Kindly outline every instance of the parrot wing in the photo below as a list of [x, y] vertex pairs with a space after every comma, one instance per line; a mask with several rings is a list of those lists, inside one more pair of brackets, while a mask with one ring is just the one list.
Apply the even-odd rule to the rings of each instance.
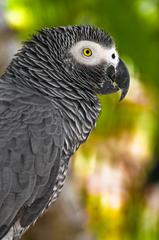
[[[0, 89], [0, 237], [6, 233], [10, 227], [17, 219], [21, 218], [22, 225], [27, 225], [32, 223], [47, 203], [54, 185], [58, 173], [64, 140], [64, 134], [62, 120], [58, 110], [48, 100], [43, 98], [40, 96], [29, 93], [23, 94], [16, 90], [9, 88], [4, 91], [2, 86]], [[28, 208], [35, 209], [35, 212], [30, 212]], [[35, 208], [31, 207], [36, 204]]]

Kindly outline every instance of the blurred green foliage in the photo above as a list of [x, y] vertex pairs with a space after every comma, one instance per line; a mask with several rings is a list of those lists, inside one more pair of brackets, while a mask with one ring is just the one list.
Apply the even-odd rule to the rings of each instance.
[[[145, 193], [142, 185], [146, 181], [149, 168], [153, 164], [159, 162], [159, 150], [158, 146], [159, 138], [159, 70], [159, 0], [99, 0], [82, 0], [78, 1], [66, 0], [8, 0], [6, 6], [6, 18], [10, 26], [17, 31], [20, 38], [24, 40], [30, 35], [37, 30], [44, 27], [52, 27], [61, 25], [90, 24], [96, 25], [111, 33], [115, 40], [120, 54], [128, 64], [132, 78], [131, 85], [133, 85], [133, 79], [136, 78], [140, 85], [135, 85], [132, 91], [132, 96], [122, 103], [118, 103], [118, 95], [100, 97], [103, 109], [103, 113], [98, 122], [97, 127], [94, 132], [87, 145], [87, 151], [85, 147], [81, 150], [82, 154], [85, 152], [86, 159], [81, 160], [77, 172], [79, 172], [79, 168], [89, 168], [92, 163], [88, 156], [88, 152], [92, 153], [92, 144], [97, 146], [105, 145], [104, 149], [111, 146], [110, 152], [116, 152], [110, 158], [117, 162], [132, 160], [126, 167], [130, 172], [131, 186], [126, 188], [129, 194], [121, 208], [117, 210], [113, 210], [113, 208], [103, 205], [101, 196], [92, 194], [86, 189], [85, 203], [90, 219], [88, 226], [95, 234], [97, 239], [102, 240], [106, 239], [113, 240], [125, 240], [136, 239], [155, 240], [159, 239], [159, 213], [150, 211], [147, 206]], [[137, 154], [141, 151], [146, 151], [147, 157], [146, 163], [141, 163], [141, 156], [135, 158], [138, 163], [134, 163], [131, 156], [127, 156], [123, 155], [122, 149], [128, 154], [129, 145], [138, 137], [137, 142], [133, 150]], [[102, 150], [106, 160], [107, 159], [105, 150]], [[125, 141], [122, 137], [125, 133], [127, 137]], [[136, 164], [142, 171], [136, 170]], [[133, 97], [139, 92], [137, 99]], [[98, 152], [93, 155], [100, 156]], [[135, 171], [139, 172], [135, 176]], [[133, 175], [130, 171], [134, 171]]]

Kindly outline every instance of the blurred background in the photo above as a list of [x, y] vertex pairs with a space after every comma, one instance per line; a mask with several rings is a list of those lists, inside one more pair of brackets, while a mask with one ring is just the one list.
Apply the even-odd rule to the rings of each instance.
[[29, 38], [37, 30], [44, 27], [52, 27], [61, 25], [92, 24], [102, 28], [114, 37], [120, 55], [127, 64], [131, 75], [131, 83], [129, 92], [125, 100], [119, 104], [119, 94], [100, 97], [103, 110], [96, 127], [86, 143], [77, 152], [70, 162], [70, 168], [65, 186], [60, 197], [44, 216], [39, 219], [35, 225], [23, 236], [23, 240], [114, 240], [159, 240], [159, 110], [159, 0], [82, 0], [78, 1], [66, 0], [0, 0], [0, 73], [2, 74], [14, 54], [21, 46], [21, 42]]

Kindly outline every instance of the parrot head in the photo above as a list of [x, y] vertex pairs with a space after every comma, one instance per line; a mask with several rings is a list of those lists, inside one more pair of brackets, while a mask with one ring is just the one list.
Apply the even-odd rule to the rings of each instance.
[[91, 89], [97, 94], [108, 94], [116, 92], [120, 90], [121, 94], [120, 101], [126, 96], [129, 88], [129, 83], [130, 79], [128, 70], [124, 62], [120, 59], [113, 40], [110, 36], [100, 29], [89, 26], [79, 26], [69, 28], [70, 41], [67, 47], [67, 54], [65, 54], [64, 61], [68, 64], [65, 64], [65, 68], [74, 78], [77, 85], [83, 86]]
[[72, 97], [72, 93], [77, 97], [77, 93], [82, 94], [86, 97], [90, 94], [107, 94], [114, 93], [121, 90], [121, 96], [120, 101], [124, 98], [128, 91], [129, 85], [129, 74], [125, 63], [120, 59], [113, 40], [108, 34], [98, 28], [87, 25], [83, 25], [79, 26], [72, 26], [52, 28], [46, 28], [41, 30], [31, 38], [31, 40], [27, 41], [22, 48], [17, 54], [8, 68], [7, 74], [9, 74], [8, 79], [16, 79], [16, 84], [22, 82], [37, 89], [44, 92], [49, 95], [60, 98], [70, 96]]

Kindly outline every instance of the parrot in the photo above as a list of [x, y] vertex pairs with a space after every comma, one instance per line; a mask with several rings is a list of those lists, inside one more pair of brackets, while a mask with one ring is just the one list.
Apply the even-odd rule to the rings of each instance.
[[112, 94], [119, 91], [121, 95], [120, 100], [124, 98], [128, 92], [130, 79], [128, 68], [124, 62], [119, 56], [115, 43], [112, 37], [103, 30], [95, 26], [89, 25], [76, 25], [74, 26], [67, 26], [44, 28], [32, 35], [29, 40], [25, 41], [20, 49], [14, 56], [9, 65], [0, 77], [0, 239], [7, 240], [18, 240], [22, 235], [46, 210], [57, 198], [60, 193], [64, 183], [70, 159], [82, 143], [84, 143], [95, 126], [101, 110], [99, 95]]

